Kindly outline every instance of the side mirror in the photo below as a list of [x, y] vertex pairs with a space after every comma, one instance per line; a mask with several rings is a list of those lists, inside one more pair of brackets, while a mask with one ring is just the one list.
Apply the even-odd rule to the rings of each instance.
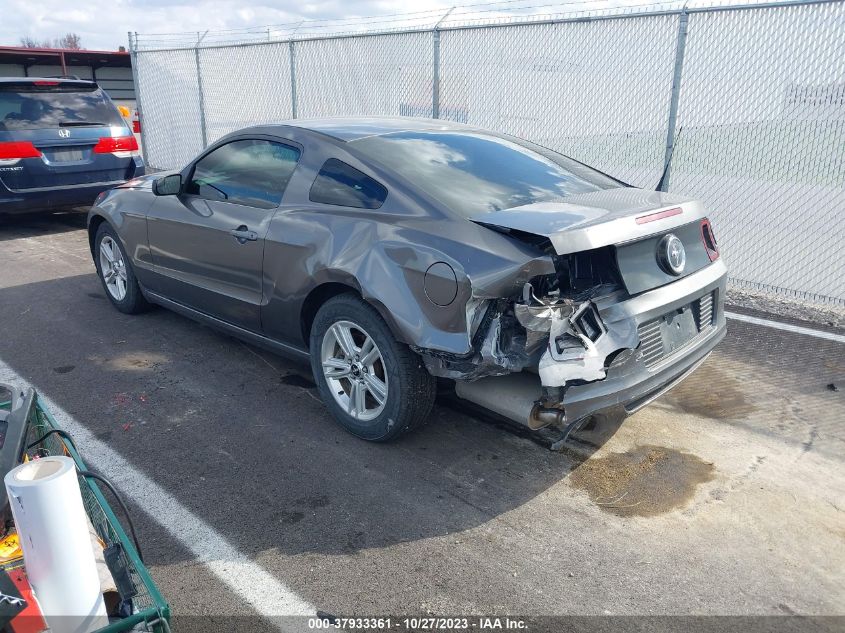
[[175, 195], [181, 194], [182, 186], [182, 178], [181, 174], [170, 174], [172, 175], [165, 176], [154, 181], [152, 187], [154, 194], [158, 196]]

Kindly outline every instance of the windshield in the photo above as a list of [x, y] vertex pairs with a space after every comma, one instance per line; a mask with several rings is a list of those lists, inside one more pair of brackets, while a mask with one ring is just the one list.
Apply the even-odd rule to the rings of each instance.
[[76, 126], [122, 126], [126, 125], [117, 109], [99, 88], [95, 87], [88, 89], [78, 86], [28, 86], [17, 84], [13, 86], [0, 86], [0, 131], [49, 129]]
[[365, 138], [350, 142], [356, 149], [393, 170], [456, 212], [466, 217], [474, 217], [484, 213], [540, 202], [559, 201], [573, 195], [626, 186], [624, 184], [566, 157], [526, 141], [475, 132], [415, 132], [393, 133]]

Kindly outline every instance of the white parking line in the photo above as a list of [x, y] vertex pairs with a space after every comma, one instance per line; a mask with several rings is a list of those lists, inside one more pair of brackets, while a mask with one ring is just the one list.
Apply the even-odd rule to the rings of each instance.
[[[213, 528], [180, 503], [163, 488], [133, 466], [114, 450], [95, 437], [87, 428], [39, 390], [40, 396], [60, 426], [72, 435], [84, 459], [111, 480], [114, 485], [191, 553], [237, 596], [249, 603], [258, 614], [268, 619], [294, 615], [314, 615], [317, 609], [298, 596], [288, 587], [242, 553]], [[31, 385], [0, 358], [0, 381], [21, 388]], [[280, 629], [285, 629], [284, 621], [276, 619], [272, 623]]]
[[760, 318], [726, 311], [725, 314], [727, 318], [790, 332], [816, 337], [841, 343], [845, 343], [845, 336], [823, 331]]

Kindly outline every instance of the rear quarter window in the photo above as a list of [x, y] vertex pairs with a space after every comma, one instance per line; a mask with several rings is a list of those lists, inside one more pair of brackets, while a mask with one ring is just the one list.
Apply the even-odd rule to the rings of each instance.
[[387, 196], [387, 190], [382, 184], [358, 170], [337, 159], [328, 159], [323, 165], [310, 189], [309, 201], [332, 205], [368, 209], [377, 209], [382, 206]]

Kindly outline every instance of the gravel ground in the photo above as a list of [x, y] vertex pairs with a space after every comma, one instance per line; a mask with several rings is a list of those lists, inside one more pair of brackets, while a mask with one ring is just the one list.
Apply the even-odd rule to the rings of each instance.
[[841, 305], [822, 303], [811, 303], [794, 298], [776, 297], [766, 293], [733, 287], [728, 289], [727, 300], [731, 307], [735, 307], [767, 314], [773, 318], [783, 318], [845, 330], [845, 304]]

